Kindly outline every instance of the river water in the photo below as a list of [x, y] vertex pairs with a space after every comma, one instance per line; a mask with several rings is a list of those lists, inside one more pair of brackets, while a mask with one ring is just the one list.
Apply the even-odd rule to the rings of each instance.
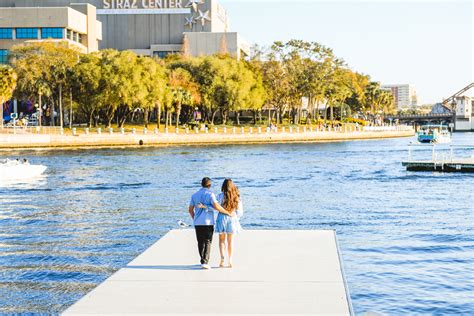
[[[0, 187], [0, 313], [59, 313], [72, 304], [118, 269], [122, 267], [171, 229], [176, 228], [178, 220], [187, 220], [187, 203], [203, 176], [210, 176], [219, 183], [226, 177], [232, 177], [241, 188], [246, 210], [242, 223], [246, 229], [336, 229], [342, 253], [347, 280], [356, 314], [375, 312], [397, 315], [430, 314], [447, 315], [474, 314], [474, 174], [408, 173], [400, 164], [407, 156], [407, 145], [410, 139], [400, 139], [314, 144], [291, 144], [184, 147], [55, 151], [0, 152], [0, 158], [28, 157], [33, 163], [48, 165], [47, 176], [29, 183]], [[474, 145], [474, 134], [455, 134], [455, 143]], [[427, 148], [420, 154], [428, 158], [430, 154]]]

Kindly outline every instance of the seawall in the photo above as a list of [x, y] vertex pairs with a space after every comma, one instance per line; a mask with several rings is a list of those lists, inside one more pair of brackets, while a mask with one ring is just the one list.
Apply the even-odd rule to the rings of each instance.
[[160, 133], [146, 133], [142, 132], [123, 134], [119, 133], [83, 134], [74, 135], [18, 133], [14, 134], [0, 134], [0, 149], [6, 149], [59, 148], [63, 149], [74, 148], [153, 146], [190, 145], [237, 144], [282, 143], [323, 142], [375, 139], [409, 137], [414, 136], [414, 131], [410, 129], [395, 129], [391, 130], [336, 132], [332, 131], [304, 131], [296, 130], [281, 132], [240, 133], [235, 130], [217, 133], [211, 132], [200, 132]]

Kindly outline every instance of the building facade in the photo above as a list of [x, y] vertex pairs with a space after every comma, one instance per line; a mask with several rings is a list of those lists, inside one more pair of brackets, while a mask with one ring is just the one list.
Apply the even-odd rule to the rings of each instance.
[[93, 5], [97, 10], [97, 19], [102, 23], [103, 38], [99, 45], [99, 49], [112, 48], [119, 50], [130, 50], [142, 55], [165, 57], [169, 53], [184, 52], [193, 56], [208, 55], [220, 52], [226, 52], [238, 58], [249, 53], [249, 47], [237, 32], [229, 32], [229, 20], [226, 10], [215, 0], [4, 0], [0, 3], [0, 7], [28, 8], [35, 7], [45, 8], [60, 7], [72, 7], [79, 3]]
[[5, 64], [8, 60], [8, 54], [11, 47], [19, 44], [43, 41], [61, 42], [71, 47], [75, 47], [82, 52], [86, 53], [97, 51], [99, 47], [99, 42], [102, 38], [102, 24], [97, 20], [95, 7], [88, 4], [72, 4], [66, 7], [7, 7], [2, 3], [0, 6], [0, 63]]
[[459, 96], [455, 98], [456, 108], [456, 131], [474, 131], [474, 98], [467, 96]]
[[416, 90], [414, 86], [410, 84], [390, 84], [388, 85], [381, 85], [381, 89], [391, 92], [394, 97], [395, 104], [399, 110], [405, 110], [413, 108], [418, 106], [418, 98], [416, 92]]

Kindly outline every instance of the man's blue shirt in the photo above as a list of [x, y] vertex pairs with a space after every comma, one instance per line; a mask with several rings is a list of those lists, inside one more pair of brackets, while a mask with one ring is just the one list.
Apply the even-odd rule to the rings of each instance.
[[[194, 221], [194, 226], [215, 226], [215, 211], [212, 204], [217, 203], [216, 195], [210, 190], [206, 188], [202, 188], [191, 197], [190, 206], [194, 207], [195, 214]], [[197, 206], [200, 204], [206, 205], [207, 209], [202, 209]]]

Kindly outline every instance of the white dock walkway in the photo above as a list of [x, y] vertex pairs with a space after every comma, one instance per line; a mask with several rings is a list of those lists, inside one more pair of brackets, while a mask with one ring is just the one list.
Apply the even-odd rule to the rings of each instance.
[[351, 315], [351, 308], [340, 262], [336, 238], [334, 231], [246, 231], [237, 237], [233, 269], [217, 268], [219, 262], [218, 237], [214, 236], [211, 260], [212, 270], [203, 270], [197, 265], [198, 261], [197, 246], [193, 230], [176, 230], [169, 233], [130, 263], [127, 267], [120, 270], [63, 313], [67, 315], [116, 314], [166, 314], [213, 315], [288, 314]]

